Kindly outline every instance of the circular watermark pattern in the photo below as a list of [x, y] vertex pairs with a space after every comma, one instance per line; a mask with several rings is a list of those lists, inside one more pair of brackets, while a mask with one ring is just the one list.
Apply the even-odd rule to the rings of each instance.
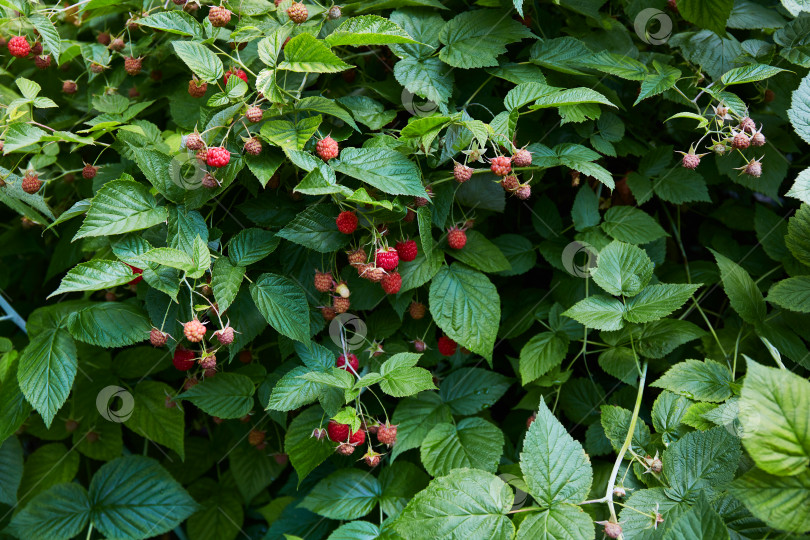
[[563, 266], [568, 273], [576, 277], [585, 278], [590, 277], [592, 271], [596, 266], [598, 255], [598, 251], [591, 245], [586, 242], [579, 241], [575, 241], [568, 244], [564, 249], [562, 253], [561, 259]]
[[404, 107], [410, 114], [421, 117], [432, 115], [438, 108], [438, 104], [432, 101], [418, 97], [414, 94], [406, 89], [403, 89], [401, 96], [401, 100]]
[[[508, 473], [500, 473], [497, 477], [504, 483], [514, 488], [515, 492], [512, 508], [510, 509], [511, 513], [523, 507], [528, 499], [528, 494], [519, 487], [524, 485], [523, 479], [515, 475]], [[490, 486], [490, 492], [495, 499], [502, 488], [501, 483], [493, 479], [493, 480]]]
[[[96, 403], [97, 409], [103, 418], [111, 422], [118, 423], [122, 423], [129, 419], [134, 409], [134, 399], [131, 393], [123, 387], [112, 385], [102, 389], [97, 396]], [[120, 406], [116, 409], [112, 407], [117, 397], [120, 401]]]
[[339, 347], [348, 351], [356, 350], [360, 348], [364, 345], [367, 334], [367, 326], [365, 322], [356, 315], [349, 313], [343, 313], [337, 315], [331, 322], [329, 328], [329, 335], [333, 342]]
[[202, 187], [202, 180], [207, 171], [203, 165], [197, 160], [195, 155], [190, 152], [181, 152], [172, 158], [168, 167], [168, 173], [172, 182], [185, 190], [193, 190]]
[[[634, 29], [639, 38], [646, 43], [653, 45], [658, 45], [666, 43], [672, 34], [673, 24], [671, 17], [659, 9], [653, 8], [647, 8], [640, 11], [634, 19]], [[656, 28], [655, 32], [651, 31]]]

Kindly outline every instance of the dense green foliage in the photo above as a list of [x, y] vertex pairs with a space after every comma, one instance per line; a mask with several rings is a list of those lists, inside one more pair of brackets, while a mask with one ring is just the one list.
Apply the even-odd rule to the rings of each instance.
[[351, 539], [772, 539], [805, 538], [810, 531], [810, 185], [810, 2], [805, 0], [369, 0], [341, 5], [243, 0], [201, 5], [197, 1], [85, 0], [61, 4], [0, 0], [0, 224], [0, 519], [0, 538]]

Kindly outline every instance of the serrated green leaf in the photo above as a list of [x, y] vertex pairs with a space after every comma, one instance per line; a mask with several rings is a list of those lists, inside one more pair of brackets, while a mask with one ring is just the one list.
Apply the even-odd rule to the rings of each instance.
[[254, 384], [249, 377], [236, 373], [220, 373], [212, 378], [207, 378], [198, 384], [180, 394], [177, 399], [189, 401], [202, 410], [210, 415], [225, 419], [242, 417], [252, 409], [253, 405]]
[[280, 333], [292, 339], [305, 343], [309, 343], [309, 309], [305, 292], [294, 282], [288, 278], [276, 274], [264, 273], [250, 287], [250, 292], [256, 306], [271, 326]]

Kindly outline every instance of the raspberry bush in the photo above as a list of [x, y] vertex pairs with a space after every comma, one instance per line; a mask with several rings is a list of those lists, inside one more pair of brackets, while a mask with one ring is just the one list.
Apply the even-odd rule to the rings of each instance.
[[806, 0], [603, 0], [485, 1], [389, 0], [340, 4], [278, 0], [141, 2], [1, 0], [0, 5], [0, 440], [0, 534], [3, 538], [354, 539], [794, 539], [810, 534], [810, 157], [810, 8]]

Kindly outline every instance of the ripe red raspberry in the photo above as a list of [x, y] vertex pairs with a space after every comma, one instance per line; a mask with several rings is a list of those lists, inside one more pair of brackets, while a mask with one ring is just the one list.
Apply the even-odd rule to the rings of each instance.
[[458, 250], [463, 248], [466, 244], [467, 239], [466, 232], [454, 226], [449, 229], [447, 237], [448, 246], [453, 249]]
[[39, 69], [47, 69], [51, 64], [51, 55], [43, 55], [41, 56], [35, 56], [34, 59], [35, 66]]
[[350, 211], [343, 211], [337, 216], [336, 221], [337, 227], [339, 231], [345, 234], [352, 234], [357, 228], [359, 220], [355, 213]]
[[123, 39], [119, 37], [112, 40], [109, 46], [110, 49], [114, 51], [119, 51], [119, 52], [124, 49], [125, 45], [125, 43]]
[[426, 306], [420, 302], [414, 301], [409, 305], [409, 313], [412, 318], [418, 320], [422, 319], [425, 315], [426, 311]]
[[350, 304], [350, 299], [341, 297], [334, 297], [333, 299], [332, 306], [335, 312], [339, 314], [344, 313], [349, 310]]
[[316, 152], [321, 159], [328, 162], [330, 159], [337, 158], [339, 154], [338, 142], [329, 136], [317, 141], [316, 148]]
[[526, 421], [526, 425], [527, 429], [529, 428], [536, 419], [536, 414], [534, 413], [528, 417]]
[[405, 223], [409, 223], [413, 221], [415, 219], [416, 215], [416, 214], [411, 208], [407, 208], [406, 214], [403, 220]]
[[125, 263], [126, 265], [130, 267], [133, 273], [136, 277], [127, 284], [131, 285], [135, 285], [139, 283], [143, 278], [142, 274], [143, 270], [137, 267]]
[[214, 335], [221, 344], [226, 346], [231, 344], [234, 340], [234, 330], [231, 326], [226, 326], [226, 327], [215, 332]]
[[399, 272], [394, 272], [386, 274], [381, 280], [381, 284], [383, 291], [387, 294], [395, 294], [399, 292], [401, 288], [402, 282], [402, 278]]
[[348, 367], [347, 364], [347, 359], [345, 354], [341, 354], [338, 358], [336, 362], [336, 367], [352, 372], [357, 372], [359, 369], [359, 361], [356, 355], [349, 353], [348, 358]]
[[457, 347], [457, 343], [445, 335], [438, 338], [438, 349], [440, 353], [444, 356], [451, 356], [456, 353]]
[[736, 149], [743, 149], [748, 148], [750, 144], [750, 140], [749, 136], [742, 132], [736, 132], [731, 141], [731, 146]]
[[524, 149], [520, 149], [511, 157], [512, 164], [516, 167], [527, 167], [531, 166], [532, 162], [532, 156], [530, 151]]
[[189, 134], [186, 138], [186, 148], [190, 150], [195, 151], [199, 150], [205, 147], [205, 143], [199, 133], [195, 131], [195, 132]]
[[375, 260], [376, 266], [381, 268], [386, 271], [394, 270], [398, 266], [399, 260], [399, 255], [396, 249], [391, 247], [378, 249], [375, 256]]
[[87, 179], [91, 179], [95, 177], [99, 168], [90, 164], [86, 164], [82, 170], [82, 174], [83, 178]]
[[749, 117], [744, 117], [740, 122], [739, 127], [743, 132], [747, 132], [753, 134], [756, 130], [756, 125], [753, 119]]
[[188, 88], [188, 92], [191, 96], [195, 98], [199, 98], [204, 96], [207, 90], [207, 83], [203, 81], [193, 79], [189, 81]]
[[186, 371], [192, 368], [195, 364], [195, 353], [187, 349], [179, 347], [175, 351], [172, 361], [175, 368], [181, 371]]
[[365, 263], [367, 259], [367, 255], [365, 251], [361, 248], [351, 252], [347, 252], [348, 260], [351, 266], [357, 266]]
[[407, 262], [413, 261], [416, 257], [418, 253], [418, 248], [416, 242], [413, 240], [408, 240], [406, 241], [401, 241], [396, 244], [395, 248], [398, 254], [400, 260]]
[[247, 154], [254, 155], [259, 155], [262, 150], [262, 145], [259, 139], [255, 137], [252, 137], [245, 141], [244, 150]]
[[77, 83], [72, 80], [67, 80], [63, 82], [62, 88], [62, 92], [66, 94], [73, 94], [77, 92], [78, 88]]
[[333, 320], [336, 316], [336, 313], [333, 307], [325, 306], [320, 308], [323, 319], [328, 322]]
[[248, 435], [248, 440], [249, 444], [253, 446], [257, 446], [262, 443], [263, 443], [265, 439], [266, 433], [265, 431], [260, 430], [253, 428], [255, 429], [251, 429]]
[[208, 19], [214, 27], [223, 27], [227, 25], [230, 21], [231, 17], [231, 12], [225, 8], [220, 6], [212, 6], [209, 11]]
[[294, 2], [289, 9], [288, 7], [287, 13], [288, 17], [295, 23], [300, 24], [306, 21], [308, 17], [308, 10], [302, 3]]
[[752, 146], [759, 147], [763, 146], [766, 142], [766, 138], [759, 130], [752, 135], [750, 142]]
[[462, 183], [467, 182], [471, 178], [473, 173], [473, 169], [461, 163], [456, 162], [454, 166], [453, 173], [454, 178], [457, 182]]
[[219, 187], [219, 183], [215, 177], [211, 174], [206, 172], [201, 180], [201, 185], [206, 188], [210, 189], [214, 189]]
[[317, 272], [316, 270], [314, 280], [314, 285], [316, 289], [321, 292], [326, 292], [331, 291], [334, 285], [334, 281], [330, 273], [322, 272]]
[[23, 191], [29, 194], [34, 194], [38, 192], [42, 186], [42, 182], [39, 178], [37, 173], [32, 172], [28, 172], [23, 178], [21, 185]]
[[514, 175], [508, 175], [502, 179], [500, 183], [504, 190], [508, 192], [514, 192], [519, 187], [520, 183], [518, 178]]
[[365, 443], [365, 432], [361, 430], [356, 431], [350, 435], [350, 426], [347, 424], [342, 424], [338, 423], [331, 419], [326, 429], [328, 438], [334, 442], [348, 442], [354, 445]]
[[142, 58], [138, 57], [139, 58], [131, 57], [127, 57], [124, 64], [125, 70], [129, 75], [133, 76], [137, 75], [141, 72], [142, 66]]
[[248, 82], [248, 78], [246, 73], [240, 69], [234, 69], [232, 68], [225, 72], [224, 77], [224, 83], [226, 86], [231, 75], [234, 75], [241, 79], [246, 83]]
[[508, 175], [511, 171], [511, 161], [509, 157], [503, 156], [499, 156], [490, 160], [491, 166], [491, 171], [495, 174], [499, 176], [504, 176]]
[[152, 328], [150, 332], [150, 343], [155, 347], [161, 347], [165, 345], [167, 341], [169, 336], [167, 333], [163, 332], [156, 328]]
[[389, 446], [389, 447], [395, 444], [397, 435], [397, 425], [392, 425], [386, 421], [386, 424], [379, 426], [377, 432], [376, 436], [378, 440], [381, 444], [385, 444]]
[[531, 186], [528, 184], [520, 184], [516, 190], [515, 190], [514, 194], [518, 199], [523, 200], [527, 200], [531, 195]]
[[26, 57], [31, 51], [31, 47], [27, 40], [25, 36], [16, 36], [11, 38], [8, 42], [7, 46], [10, 53], [14, 56], [19, 58]]
[[702, 155], [696, 155], [691, 151], [688, 153], [684, 153], [682, 160], [682, 167], [693, 170], [697, 168], [700, 162]]
[[252, 123], [256, 123], [262, 120], [263, 116], [263, 112], [261, 108], [257, 106], [251, 106], [246, 110], [245, 116], [248, 121]]
[[187, 339], [191, 342], [201, 342], [207, 330], [204, 324], [195, 318], [189, 321], [184, 324], [184, 334]]
[[206, 161], [207, 165], [218, 168], [226, 166], [230, 160], [230, 152], [223, 147], [213, 147], [208, 149], [206, 157]]

